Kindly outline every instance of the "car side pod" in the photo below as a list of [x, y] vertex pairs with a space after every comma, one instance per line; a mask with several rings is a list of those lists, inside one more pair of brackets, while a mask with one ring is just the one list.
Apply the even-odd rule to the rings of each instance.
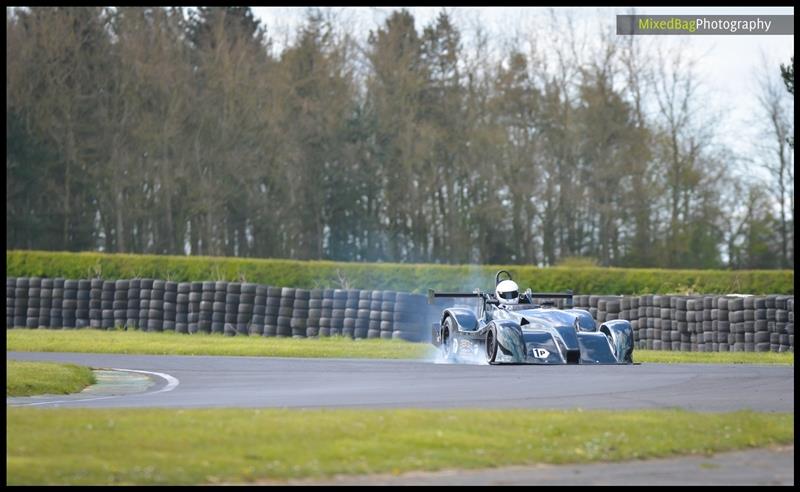
[[625, 320], [611, 320], [601, 324], [596, 332], [580, 332], [578, 338], [581, 349], [581, 364], [629, 364], [633, 363], [632, 355], [633, 351], [633, 338], [632, 329], [629, 322]]
[[493, 320], [486, 328], [492, 330], [497, 341], [497, 350], [494, 362], [515, 363], [527, 363], [526, 346], [522, 329], [516, 322], [508, 320]]
[[609, 337], [611, 346], [615, 357], [618, 363], [634, 363], [632, 358], [634, 342], [633, 337], [633, 331], [629, 321], [625, 320], [610, 320], [605, 322], [600, 326], [599, 331]]

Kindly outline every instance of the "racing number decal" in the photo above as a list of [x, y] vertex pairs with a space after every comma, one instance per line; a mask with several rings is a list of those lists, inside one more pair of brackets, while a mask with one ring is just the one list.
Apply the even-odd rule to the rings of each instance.
[[531, 354], [536, 358], [542, 359], [546, 359], [549, 355], [549, 351], [545, 349], [539, 348], [535, 348], [531, 350]]

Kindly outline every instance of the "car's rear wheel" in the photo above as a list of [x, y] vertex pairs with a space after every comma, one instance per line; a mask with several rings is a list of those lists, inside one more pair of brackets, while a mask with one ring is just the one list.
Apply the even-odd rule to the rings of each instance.
[[495, 361], [497, 350], [497, 345], [496, 332], [494, 331], [494, 327], [490, 327], [487, 333], [486, 337], [485, 352], [486, 356], [486, 360], [489, 364], [493, 364]]

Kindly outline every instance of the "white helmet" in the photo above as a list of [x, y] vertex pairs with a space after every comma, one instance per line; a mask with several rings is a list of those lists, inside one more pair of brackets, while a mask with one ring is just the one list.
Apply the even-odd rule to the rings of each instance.
[[501, 304], [509, 304], [514, 305], [519, 303], [519, 289], [517, 284], [512, 280], [504, 280], [496, 285], [496, 296]]

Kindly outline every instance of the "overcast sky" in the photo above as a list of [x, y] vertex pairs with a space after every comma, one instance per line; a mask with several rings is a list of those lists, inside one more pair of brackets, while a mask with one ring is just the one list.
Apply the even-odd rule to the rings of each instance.
[[[788, 63], [793, 54], [793, 35], [687, 35], [683, 36], [647, 36], [649, 41], [667, 48], [679, 43], [702, 61], [697, 70], [711, 107], [723, 111], [719, 124], [727, 144], [741, 155], [754, 156], [753, 143], [758, 139], [755, 122], [757, 81], [756, 77], [764, 61], [774, 70], [782, 63]], [[445, 7], [461, 30], [464, 41], [468, 43], [472, 25], [479, 24], [492, 35], [492, 46], [500, 50], [503, 41], [516, 34], [541, 32], [548, 19], [548, 9], [541, 7], [451, 7]], [[334, 9], [340, 16], [356, 28], [355, 32], [366, 32], [381, 25], [388, 14], [395, 10], [406, 8], [414, 15], [418, 32], [432, 22], [442, 7], [341, 7]], [[636, 14], [668, 15], [794, 15], [793, 7], [636, 7]], [[281, 46], [304, 18], [305, 7], [253, 7], [254, 12], [266, 25], [277, 46]], [[574, 14], [589, 44], [601, 28], [613, 29], [616, 24], [616, 15], [628, 13], [629, 7], [618, 8], [580, 7], [560, 8], [555, 10], [568, 10]]]

